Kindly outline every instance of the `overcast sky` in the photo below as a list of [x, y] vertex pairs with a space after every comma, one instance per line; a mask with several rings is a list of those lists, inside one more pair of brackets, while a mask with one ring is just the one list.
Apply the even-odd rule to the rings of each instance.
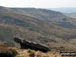
[[76, 7], [76, 0], [0, 0], [0, 6], [13, 7], [29, 7], [42, 8], [54, 8], [67, 7]]

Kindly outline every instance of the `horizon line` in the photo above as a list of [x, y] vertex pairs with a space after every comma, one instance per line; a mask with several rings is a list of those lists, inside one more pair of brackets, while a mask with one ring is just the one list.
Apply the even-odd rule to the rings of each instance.
[[[16, 6], [11, 7], [7, 6], [0, 6], [1, 7], [13, 8], [39, 8], [39, 7], [14, 7]], [[57, 8], [76, 8], [76, 7], [54, 7]], [[48, 8], [44, 7], [46, 8], [43, 9], [50, 9]], [[43, 7], [40, 7], [40, 9], [41, 8]], [[50, 8], [51, 8], [51, 7], [50, 6]], [[52, 6], [52, 8], [53, 8], [53, 7]]]

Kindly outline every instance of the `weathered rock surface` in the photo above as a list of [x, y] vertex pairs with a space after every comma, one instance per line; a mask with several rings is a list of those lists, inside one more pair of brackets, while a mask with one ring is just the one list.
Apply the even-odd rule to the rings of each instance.
[[22, 50], [23, 49], [32, 49], [37, 51], [38, 50], [43, 52], [47, 52], [51, 50], [46, 46], [39, 44], [35, 42], [33, 42], [26, 40], [16, 37], [14, 37], [14, 41], [20, 44]]

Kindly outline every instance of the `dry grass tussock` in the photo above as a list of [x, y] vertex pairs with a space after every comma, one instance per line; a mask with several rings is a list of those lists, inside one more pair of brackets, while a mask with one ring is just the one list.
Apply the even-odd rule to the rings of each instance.
[[16, 51], [18, 51], [18, 55], [15, 57], [61, 57], [58, 52], [54, 51], [49, 51], [51, 52], [44, 53], [40, 51], [35, 51], [30, 49], [24, 50], [20, 50], [22, 49], [18, 50]]
[[[0, 57], [3, 52], [4, 56], [6, 54], [10, 56], [11, 57], [61, 57], [58, 52], [54, 51], [50, 51], [46, 53], [40, 52], [42, 51], [37, 51], [29, 49], [22, 49], [15, 47], [10, 47], [6, 45], [1, 45], [0, 43]], [[7, 55], [6, 57], [8, 57]]]
[[14, 49], [12, 49], [13, 47], [12, 48], [7, 45], [1, 44], [0, 45], [0, 57], [14, 57], [19, 53]]

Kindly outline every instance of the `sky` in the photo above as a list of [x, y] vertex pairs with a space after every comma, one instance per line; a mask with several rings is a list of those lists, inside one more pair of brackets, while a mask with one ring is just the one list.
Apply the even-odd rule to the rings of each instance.
[[0, 0], [0, 6], [11, 7], [20, 7], [25, 8], [23, 7], [28, 7], [41, 8], [57, 8], [70, 7], [76, 7], [76, 0]]

